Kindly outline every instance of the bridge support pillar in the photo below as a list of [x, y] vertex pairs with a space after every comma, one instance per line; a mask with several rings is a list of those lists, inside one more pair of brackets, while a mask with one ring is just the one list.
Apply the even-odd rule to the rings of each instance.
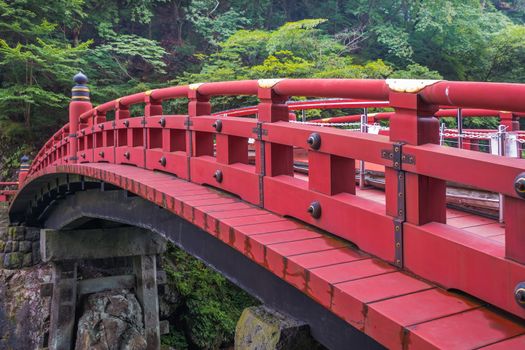
[[73, 343], [74, 335], [75, 316], [77, 293], [77, 263], [69, 261], [62, 261], [53, 263], [53, 291], [51, 304], [52, 306], [50, 314], [50, 348], [58, 350], [70, 350]]
[[157, 284], [156, 255], [141, 255], [133, 257], [133, 267], [136, 278], [136, 295], [143, 309], [143, 317], [146, 340], [148, 345], [148, 349], [158, 349], [160, 345], [159, 308], [158, 299]]
[[[147, 349], [155, 350], [160, 348], [160, 334], [156, 259], [156, 255], [166, 251], [166, 241], [158, 235], [144, 229], [129, 227], [121, 228], [56, 231], [45, 229], [41, 231], [40, 240], [42, 259], [46, 262], [52, 262], [54, 269], [54, 277], [51, 295], [51, 312], [49, 345], [53, 349], [71, 349], [75, 340], [74, 330], [75, 320], [75, 310], [77, 306], [78, 296], [114, 289], [133, 289], [142, 308], [143, 320]], [[117, 257], [131, 257], [133, 268], [133, 275], [114, 276], [78, 281], [77, 274], [77, 261], [95, 259], [119, 258]]]

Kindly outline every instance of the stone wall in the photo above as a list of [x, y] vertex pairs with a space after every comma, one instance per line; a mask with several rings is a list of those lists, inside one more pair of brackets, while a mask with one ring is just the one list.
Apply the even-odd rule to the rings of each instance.
[[29, 267], [37, 264], [41, 262], [40, 253], [40, 229], [36, 228], [20, 226], [10, 226], [5, 229], [5, 225], [0, 231], [0, 268], [9, 269], [15, 269], [23, 267]]

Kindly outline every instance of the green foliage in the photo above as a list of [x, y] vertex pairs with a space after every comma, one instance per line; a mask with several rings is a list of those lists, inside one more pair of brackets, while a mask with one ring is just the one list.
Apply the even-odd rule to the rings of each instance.
[[[167, 272], [169, 286], [177, 291], [180, 295], [180, 303], [175, 316], [177, 317], [176, 323], [181, 325], [180, 329], [184, 329], [186, 342], [201, 349], [216, 349], [225, 344], [232, 343], [236, 323], [245, 307], [259, 304], [256, 300], [224, 278], [223, 276], [212, 270], [199, 261], [173, 245], [169, 245], [168, 250], [163, 259], [163, 267]], [[165, 340], [165, 344], [173, 345], [178, 344], [184, 349], [184, 342], [180, 334], [175, 333], [173, 337]]]
[[439, 72], [430, 70], [429, 68], [422, 66], [418, 64], [409, 64], [405, 69], [396, 71], [390, 75], [390, 78], [418, 79], [431, 79], [438, 80], [443, 79], [442, 75]]

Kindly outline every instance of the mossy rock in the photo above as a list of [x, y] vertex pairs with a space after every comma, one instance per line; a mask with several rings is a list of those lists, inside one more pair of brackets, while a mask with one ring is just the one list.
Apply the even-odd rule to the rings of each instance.
[[11, 252], [13, 253], [8, 253], [4, 255], [4, 268], [9, 269], [16, 269], [21, 267], [23, 262], [24, 255], [22, 253], [18, 252]]
[[256, 350], [260, 349], [273, 350], [291, 350], [314, 349], [322, 349], [324, 348], [311, 337], [308, 325], [276, 311], [263, 306], [245, 308], [237, 324], [235, 335], [235, 350]]

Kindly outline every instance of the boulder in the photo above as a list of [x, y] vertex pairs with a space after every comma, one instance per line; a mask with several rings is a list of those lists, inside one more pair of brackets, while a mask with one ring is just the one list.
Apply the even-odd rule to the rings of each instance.
[[75, 350], [100, 349], [144, 350], [148, 347], [145, 339], [142, 318], [142, 310], [134, 294], [126, 290], [119, 290], [90, 294], [84, 304], [84, 311], [78, 322]]
[[287, 350], [320, 349], [324, 348], [311, 337], [308, 325], [265, 306], [249, 307], [244, 310], [236, 326], [234, 350]]

